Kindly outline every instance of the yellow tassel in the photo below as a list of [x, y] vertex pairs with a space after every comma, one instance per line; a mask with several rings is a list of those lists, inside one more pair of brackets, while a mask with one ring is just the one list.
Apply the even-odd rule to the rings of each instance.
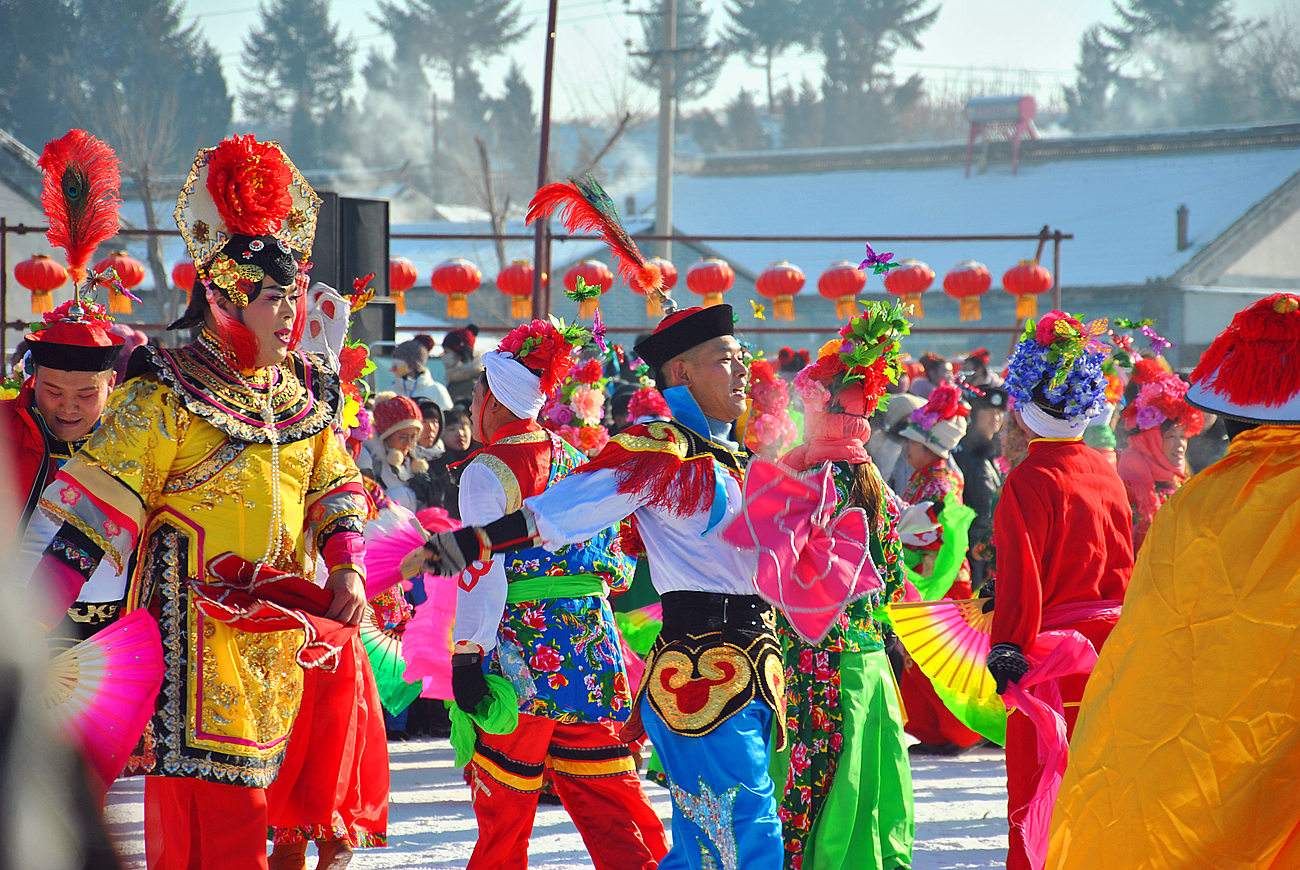
[[531, 296], [511, 296], [511, 315], [512, 319], [519, 320], [529, 319], [531, 315], [532, 301]]
[[959, 298], [959, 321], [975, 321], [980, 319], [982, 315], [981, 312], [980, 297], [976, 296], [968, 296]]
[[469, 310], [467, 296], [464, 294], [453, 293], [448, 296], [447, 314], [450, 319], [468, 319], [469, 315]]
[[917, 320], [924, 319], [925, 315], [921, 294], [911, 294], [903, 297], [905, 306], [910, 306], [912, 319]]
[[31, 309], [33, 313], [42, 314], [52, 311], [54, 307], [53, 302], [53, 293], [49, 291], [33, 292], [31, 298]]
[[599, 309], [599, 302], [598, 298], [591, 298], [587, 299], [582, 299], [579, 303], [578, 314], [579, 318], [586, 319], [592, 318]]
[[653, 295], [646, 296], [646, 314], [648, 319], [657, 320], [663, 317], [664, 311], [658, 297]]
[[791, 321], [794, 320], [794, 300], [793, 296], [777, 296], [773, 302], [773, 313], [774, 319], [779, 320]]
[[720, 305], [723, 303], [723, 295], [719, 293], [707, 293], [703, 297], [702, 307], [710, 307]]
[[406, 313], [406, 307], [405, 292], [392, 292], [391, 296], [395, 304], [395, 309], [397, 313], [402, 314]]
[[112, 314], [132, 314], [132, 304], [127, 296], [115, 290], [110, 290], [109, 299], [109, 312]]
[[1036, 317], [1038, 313], [1037, 296], [1033, 294], [1025, 294], [1017, 296], [1016, 313], [1017, 320], [1023, 320]]
[[847, 320], [852, 318], [855, 314], [857, 309], [856, 296], [842, 296], [835, 299], [836, 318], [840, 320]]

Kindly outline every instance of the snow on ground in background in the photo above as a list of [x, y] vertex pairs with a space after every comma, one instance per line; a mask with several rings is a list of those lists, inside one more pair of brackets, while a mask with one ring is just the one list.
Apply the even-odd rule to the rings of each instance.
[[[390, 743], [393, 782], [388, 849], [359, 852], [351, 865], [352, 870], [378, 870], [382, 868], [415, 868], [437, 870], [465, 867], [477, 834], [468, 792], [446, 739]], [[917, 840], [914, 859], [914, 870], [1002, 867], [1005, 850], [1005, 783], [1001, 751], [980, 749], [955, 758], [912, 756], [917, 819]], [[591, 866], [582, 842], [564, 810], [557, 806], [540, 806], [530, 849], [530, 867], [536, 870], [566, 870]], [[107, 810], [109, 828], [130, 868], [143, 868], [143, 779], [120, 780], [110, 793]], [[672, 814], [667, 790], [646, 782], [647, 796], [665, 821]]]

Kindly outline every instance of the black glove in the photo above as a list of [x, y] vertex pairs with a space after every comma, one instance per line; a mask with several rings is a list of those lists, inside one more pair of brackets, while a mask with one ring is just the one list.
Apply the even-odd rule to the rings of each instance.
[[426, 557], [426, 570], [440, 576], [457, 576], [472, 562], [489, 559], [493, 554], [516, 551], [534, 546], [537, 540], [537, 534], [527, 510], [519, 510], [498, 519], [481, 528], [465, 527], [453, 532], [441, 532], [432, 534], [424, 546]]
[[1000, 695], [1005, 692], [1009, 684], [1017, 683], [1025, 676], [1030, 666], [1020, 647], [1011, 643], [999, 643], [992, 647], [986, 659], [987, 666], [997, 685], [996, 691]]
[[482, 668], [482, 653], [457, 653], [452, 656], [452, 680], [453, 696], [456, 703], [464, 712], [472, 714], [488, 693], [488, 686]]

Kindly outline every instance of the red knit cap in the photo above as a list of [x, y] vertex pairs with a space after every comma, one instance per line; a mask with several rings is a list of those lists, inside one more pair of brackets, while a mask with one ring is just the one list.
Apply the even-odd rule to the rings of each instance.
[[412, 399], [402, 396], [394, 396], [378, 402], [375, 406], [373, 414], [378, 437], [381, 441], [404, 428], [412, 428], [419, 431], [422, 427], [422, 415], [418, 406]]

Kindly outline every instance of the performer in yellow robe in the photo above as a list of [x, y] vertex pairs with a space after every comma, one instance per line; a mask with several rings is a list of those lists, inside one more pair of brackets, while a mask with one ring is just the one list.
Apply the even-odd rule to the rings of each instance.
[[[221, 583], [209, 568], [212, 558], [228, 553], [270, 569], [311, 577], [319, 552], [328, 567], [332, 604], [323, 616], [356, 624], [364, 607], [361, 534], [368, 509], [358, 470], [330, 427], [340, 410], [340, 382], [319, 357], [294, 350], [305, 323], [305, 276], [297, 261], [310, 247], [318, 200], [276, 144], [255, 142], [250, 135], [199, 152], [176, 214], [201, 276], [185, 315], [173, 327], [199, 327], [197, 339], [176, 350], [144, 346], [132, 358], [127, 381], [111, 398], [99, 429], [42, 494], [41, 509], [63, 524], [41, 560], [58, 611], [103, 558], [125, 571], [136, 555], [124, 610], [147, 608], [158, 618], [166, 669], [154, 716], [145, 734], [139, 766], [149, 775], [145, 789], [146, 859], [151, 870], [266, 867], [266, 787], [274, 779], [298, 710], [302, 690], [304, 630], [246, 631], [212, 615], [195, 585]], [[278, 201], [266, 204], [248, 199], [279, 192]], [[235, 223], [250, 215], [260, 216], [256, 226]]]
[[1300, 295], [1276, 293], [1240, 313], [1206, 353], [1193, 375], [1187, 401], [1226, 418], [1232, 441], [1225, 458], [1194, 477], [1157, 512], [1129, 586], [1123, 614], [1101, 654], [1085, 694], [1053, 820], [1048, 868], [1300, 868], [1300, 704], [1296, 676], [1300, 660], [1300, 355]]

